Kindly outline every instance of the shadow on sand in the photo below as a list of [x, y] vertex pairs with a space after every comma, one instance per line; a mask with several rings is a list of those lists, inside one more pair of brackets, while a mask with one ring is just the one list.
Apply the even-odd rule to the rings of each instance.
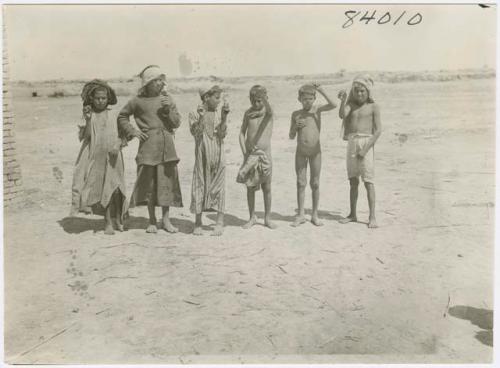
[[477, 326], [483, 330], [476, 333], [475, 338], [485, 345], [493, 347], [493, 312], [492, 310], [476, 308], [467, 306], [458, 305], [450, 308], [449, 310], [449, 314], [454, 317], [470, 321], [473, 325]]
[[[240, 227], [247, 223], [248, 219], [242, 219], [231, 214], [226, 213], [224, 217], [224, 221], [226, 226]], [[322, 211], [320, 210], [318, 214], [321, 219], [337, 221], [343, 218], [339, 212]], [[271, 219], [277, 221], [281, 221], [293, 223], [295, 219], [295, 215], [283, 215], [279, 213], [275, 212], [271, 212]], [[215, 222], [218, 214], [212, 213], [206, 216], [211, 220]], [[264, 218], [264, 211], [256, 211], [256, 214], [259, 219], [260, 220]], [[306, 215], [310, 216], [312, 210], [308, 209], [305, 211]]]
[[[71, 234], [79, 234], [83, 232], [90, 231], [96, 232], [103, 231], [104, 227], [104, 219], [97, 219], [81, 217], [67, 217], [57, 222], [65, 232]], [[148, 218], [143, 217], [129, 216], [124, 222], [125, 228], [126, 230], [141, 229], [146, 229], [149, 223]], [[171, 218], [172, 224], [179, 229], [179, 232], [189, 234], [193, 232], [193, 225], [192, 221], [176, 218]]]

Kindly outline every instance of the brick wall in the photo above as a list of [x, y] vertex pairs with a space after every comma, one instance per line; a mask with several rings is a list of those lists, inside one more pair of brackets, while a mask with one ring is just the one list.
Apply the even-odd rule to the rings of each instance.
[[11, 107], [11, 95], [9, 89], [9, 81], [8, 58], [5, 39], [5, 27], [4, 29], [3, 58], [3, 166], [4, 206], [7, 207], [17, 201], [22, 196], [22, 190], [21, 169], [16, 157], [16, 149], [15, 122]]

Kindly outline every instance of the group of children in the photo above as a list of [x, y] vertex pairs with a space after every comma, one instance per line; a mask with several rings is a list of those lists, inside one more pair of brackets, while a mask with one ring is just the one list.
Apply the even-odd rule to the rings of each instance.
[[[105, 219], [105, 234], [113, 234], [114, 230], [123, 231], [123, 221], [129, 207], [146, 205], [149, 213], [148, 233], [157, 233], [156, 207], [162, 207], [161, 227], [170, 234], [179, 231], [170, 221], [169, 207], [182, 207], [183, 203], [177, 166], [179, 159], [176, 152], [174, 140], [175, 130], [181, 125], [181, 117], [173, 100], [166, 90], [166, 77], [157, 65], [149, 65], [139, 75], [142, 85], [137, 94], [121, 110], [116, 121], [108, 118], [108, 106], [117, 103], [115, 91], [103, 80], [93, 80], [85, 85], [82, 92], [83, 108], [83, 121], [79, 128], [79, 136], [82, 146], [77, 160], [72, 189], [72, 216], [79, 212], [102, 214]], [[195, 111], [189, 113], [189, 127], [195, 143], [195, 162], [193, 171], [190, 210], [195, 216], [193, 235], [202, 235], [202, 212], [217, 211], [217, 219], [212, 235], [221, 236], [224, 229], [225, 195], [225, 158], [224, 141], [227, 130], [227, 119], [230, 112], [229, 104], [225, 100], [221, 101], [223, 91], [217, 86], [199, 92], [201, 102]], [[360, 176], [367, 190], [370, 214], [368, 227], [377, 227], [375, 216], [374, 163], [374, 145], [381, 133], [380, 112], [371, 95], [372, 80], [366, 75], [354, 79], [350, 93], [341, 90], [337, 96], [341, 100], [339, 111], [347, 147], [347, 168], [350, 185], [350, 213], [341, 223], [357, 221], [356, 208]], [[271, 201], [272, 164], [271, 141], [273, 126], [273, 111], [269, 103], [266, 88], [256, 84], [250, 90], [249, 95], [251, 106], [245, 111], [239, 137], [243, 160], [236, 181], [246, 185], [249, 214], [249, 221], [242, 227], [248, 229], [258, 222], [255, 210], [255, 192], [262, 188], [265, 210], [264, 224], [271, 229], [277, 228], [271, 219]], [[334, 109], [336, 105], [320, 85], [308, 84], [299, 88], [298, 99], [303, 108], [292, 112], [289, 139], [297, 139], [295, 162], [297, 178], [297, 192], [298, 214], [292, 226], [299, 226], [305, 222], [304, 199], [307, 182], [307, 166], [310, 166], [310, 183], [313, 207], [311, 221], [316, 226], [323, 225], [318, 215], [321, 154], [320, 133], [322, 112]], [[136, 158], [137, 178], [130, 201], [126, 199], [122, 150], [134, 137], [140, 141]], [[315, 105], [316, 92], [324, 97], [326, 104]], [[135, 124], [130, 123], [130, 116], [134, 116]]]

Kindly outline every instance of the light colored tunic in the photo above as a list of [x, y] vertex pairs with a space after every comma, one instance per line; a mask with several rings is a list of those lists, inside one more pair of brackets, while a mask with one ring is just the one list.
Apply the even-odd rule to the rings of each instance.
[[348, 134], [348, 140], [346, 156], [346, 168], [347, 166], [348, 179], [358, 177], [362, 178], [363, 182], [374, 183], [375, 176], [374, 167], [374, 147], [371, 148], [362, 159], [357, 156], [358, 153], [366, 147], [372, 136], [368, 134], [354, 133]]
[[123, 158], [121, 149], [118, 153], [116, 160], [111, 159], [109, 153], [113, 148], [120, 148], [120, 141], [115, 120], [107, 118], [109, 113], [107, 109], [99, 113], [92, 112], [87, 125], [89, 134], [84, 138], [81, 149], [76, 162], [72, 188], [72, 205], [71, 214], [73, 215], [79, 212], [92, 212], [98, 214], [104, 214], [104, 210], [109, 204], [113, 193], [118, 189], [122, 195], [122, 215], [126, 213], [127, 205], [125, 193], [124, 168]]
[[225, 157], [223, 140], [226, 134], [226, 125], [221, 123], [219, 110], [213, 112], [207, 111], [202, 118], [196, 111], [189, 114], [189, 119], [191, 132], [195, 139], [195, 163], [193, 172], [191, 204], [190, 209], [191, 213], [199, 214], [205, 211], [213, 211], [224, 212], [225, 200]]

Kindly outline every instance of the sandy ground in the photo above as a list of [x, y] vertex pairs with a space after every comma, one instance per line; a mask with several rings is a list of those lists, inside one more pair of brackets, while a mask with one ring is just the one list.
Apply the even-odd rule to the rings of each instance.
[[[13, 101], [17, 120], [18, 156], [22, 166], [25, 197], [20, 207], [5, 212], [5, 356], [8, 363], [191, 363], [242, 362], [246, 363], [423, 362], [491, 362], [492, 352], [494, 190], [494, 109], [495, 79], [473, 81], [378, 84], [375, 97], [382, 109], [383, 133], [376, 147], [376, 177], [378, 230], [367, 229], [367, 206], [364, 188], [360, 188], [359, 215], [361, 223], [342, 225], [336, 221], [348, 210], [348, 186], [345, 170], [345, 144], [340, 138], [340, 122], [335, 111], [324, 115], [322, 135], [323, 167], [321, 182], [321, 215], [326, 226], [318, 229], [308, 222], [299, 228], [289, 227], [296, 209], [294, 160], [295, 142], [288, 140], [289, 114], [298, 107], [295, 82], [268, 82], [269, 95], [276, 112], [274, 138], [273, 217], [279, 226], [274, 232], [260, 225], [246, 231], [239, 228], [248, 217], [245, 188], [234, 180], [242, 159], [237, 138], [244, 109], [249, 105], [243, 85], [228, 96], [232, 109], [227, 145], [227, 230], [221, 239], [208, 236], [214, 215], [206, 215], [207, 237], [192, 237], [192, 217], [188, 211], [194, 147], [185, 118], [176, 138], [185, 208], [171, 211], [180, 234], [145, 234], [146, 209], [133, 209], [127, 231], [111, 237], [102, 234], [102, 219], [93, 216], [68, 218], [73, 165], [79, 149], [75, 127], [80, 115], [79, 98], [17, 98]], [[136, 142], [124, 149], [129, 194], [135, 179]], [[175, 96], [183, 117], [198, 103], [196, 93]], [[326, 87], [333, 96], [344, 85]], [[256, 208], [264, 210], [260, 192]], [[128, 100], [122, 96], [115, 111]], [[305, 205], [309, 208], [311, 201], [308, 189]]]

